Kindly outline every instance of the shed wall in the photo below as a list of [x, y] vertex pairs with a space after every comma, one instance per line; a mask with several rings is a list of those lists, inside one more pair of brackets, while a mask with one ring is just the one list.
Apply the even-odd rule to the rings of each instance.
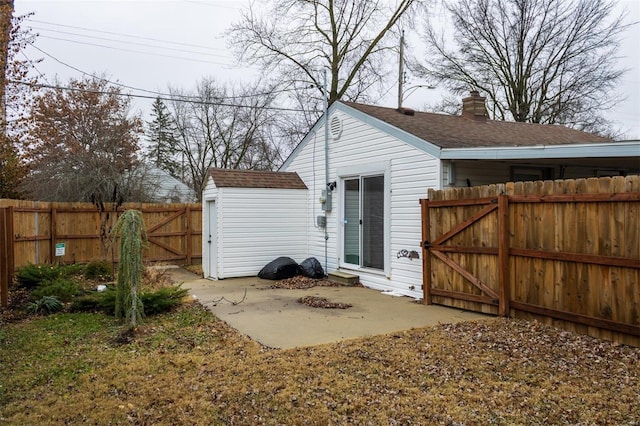
[[[307, 232], [306, 222], [307, 214], [307, 203], [306, 190], [292, 189], [248, 188], [216, 188], [211, 180], [203, 194], [203, 205], [208, 206], [207, 201], [215, 198], [217, 211], [216, 248], [217, 279], [256, 275], [264, 265], [280, 256], [288, 256], [299, 262], [308, 257]], [[203, 228], [206, 224], [208, 219], [203, 219]], [[203, 256], [209, 256], [208, 250]], [[205, 275], [210, 272], [207, 267]]]

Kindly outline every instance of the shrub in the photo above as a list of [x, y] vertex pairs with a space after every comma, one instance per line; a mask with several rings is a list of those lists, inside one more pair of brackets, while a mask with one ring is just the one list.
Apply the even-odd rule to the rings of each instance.
[[51, 264], [36, 265], [32, 264], [29, 264], [17, 269], [16, 274], [16, 280], [18, 285], [29, 289], [35, 288], [41, 283], [45, 281], [52, 281], [58, 278], [72, 276], [80, 272], [82, 268], [82, 265], [76, 264], [71, 265]]
[[39, 299], [31, 303], [27, 307], [27, 312], [32, 313], [53, 313], [61, 310], [63, 306], [61, 302], [54, 296], [44, 296]]
[[89, 263], [85, 266], [84, 271], [84, 276], [86, 279], [104, 281], [111, 281], [113, 278], [113, 268], [111, 263], [105, 260], [97, 260]]
[[115, 291], [112, 289], [105, 292], [95, 292], [82, 295], [73, 299], [68, 309], [71, 312], [98, 312], [102, 311], [107, 314], [114, 315], [115, 297]]
[[[150, 291], [146, 291], [140, 294], [140, 298], [144, 315], [153, 315], [171, 311], [182, 303], [182, 299], [188, 294], [188, 290], [177, 287], [166, 287], [158, 290]], [[105, 292], [94, 295], [81, 298], [83, 302], [79, 302], [77, 306], [83, 305], [90, 309], [101, 310], [110, 315], [115, 315], [116, 294], [116, 290], [109, 286]], [[98, 299], [94, 302], [89, 299], [94, 298]]]
[[181, 304], [183, 299], [188, 293], [188, 289], [183, 289], [179, 287], [166, 287], [155, 291], [142, 293], [141, 298], [145, 315], [152, 315], [170, 311]]
[[33, 292], [33, 295], [37, 298], [43, 298], [48, 296], [52, 296], [63, 302], [69, 302], [73, 297], [79, 293], [79, 288], [77, 283], [67, 278], [59, 277], [54, 279], [41, 282]]
[[101, 310], [100, 304], [101, 302], [100, 298], [93, 295], [84, 295], [73, 299], [71, 303], [68, 308], [69, 312], [75, 313], [80, 312], [95, 312]]

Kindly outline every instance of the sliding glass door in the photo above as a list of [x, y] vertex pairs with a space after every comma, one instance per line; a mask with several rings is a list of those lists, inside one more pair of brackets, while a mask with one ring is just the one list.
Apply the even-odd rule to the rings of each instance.
[[375, 175], [344, 179], [344, 229], [343, 236], [344, 262], [362, 267], [384, 270], [384, 175]]

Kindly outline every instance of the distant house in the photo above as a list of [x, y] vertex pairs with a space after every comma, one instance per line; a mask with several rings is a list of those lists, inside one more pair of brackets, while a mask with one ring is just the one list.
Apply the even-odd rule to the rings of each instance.
[[330, 107], [327, 115], [320, 118], [281, 167], [282, 172], [295, 172], [308, 188], [306, 195], [307, 256], [317, 257], [329, 271], [338, 269], [356, 274], [365, 286], [421, 298], [422, 274], [420, 261], [400, 255], [413, 250], [420, 251], [421, 227], [419, 199], [426, 197], [427, 190], [515, 181], [573, 178], [614, 175], [640, 174], [640, 141], [615, 141], [561, 126], [495, 121], [487, 119], [484, 98], [473, 92], [463, 102], [463, 113], [459, 116], [419, 112], [408, 109], [394, 109], [348, 102], [336, 102]]
[[170, 175], [169, 173], [155, 166], [148, 166], [143, 173], [145, 192], [151, 196], [151, 201], [158, 203], [190, 203], [197, 202], [197, 197], [195, 191], [184, 183]]

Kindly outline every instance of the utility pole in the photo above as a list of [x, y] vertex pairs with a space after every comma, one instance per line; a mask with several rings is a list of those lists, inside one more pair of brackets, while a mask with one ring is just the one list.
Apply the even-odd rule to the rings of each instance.
[[0, 127], [1, 125], [0, 132], [4, 136], [6, 132], [7, 117], [6, 108], [6, 85], [7, 81], [6, 77], [8, 66], [8, 51], [10, 39], [11, 25], [14, 8], [14, 0], [0, 0]]
[[404, 63], [403, 65], [404, 59], [403, 57], [404, 53], [404, 29], [401, 33], [399, 51], [399, 66], [398, 89], [398, 109], [402, 108], [403, 94], [404, 72]]

